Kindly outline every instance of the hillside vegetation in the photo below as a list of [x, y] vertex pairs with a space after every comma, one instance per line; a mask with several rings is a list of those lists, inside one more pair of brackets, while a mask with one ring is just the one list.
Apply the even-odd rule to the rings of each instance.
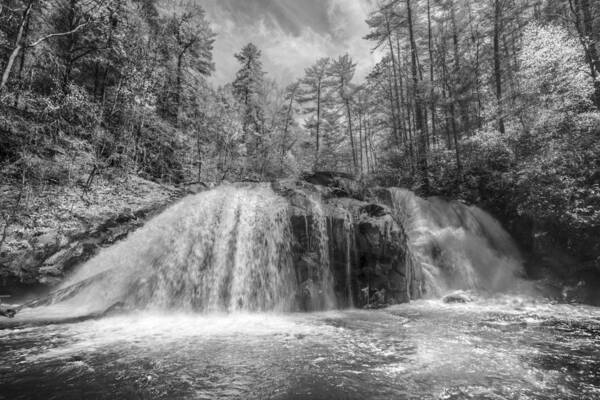
[[[600, 4], [587, 0], [391, 0], [380, 2], [368, 19], [369, 39], [380, 61], [364, 81], [355, 80], [356, 61], [346, 54], [318, 60], [285, 88], [270, 79], [262, 67], [261, 50], [251, 42], [235, 54], [240, 69], [230, 83], [217, 88], [206, 80], [214, 70], [212, 51], [216, 36], [199, 1], [133, 0], [1, 0], [0, 5], [0, 253], [7, 259], [48, 230], [69, 229], [75, 219], [87, 220], [169, 200], [179, 187], [201, 182], [275, 179], [313, 170], [333, 170], [349, 173], [365, 185], [406, 186], [423, 195], [441, 195], [481, 204], [507, 223], [526, 250], [548, 255], [548, 261], [595, 271], [600, 269]], [[559, 259], [550, 251], [561, 249]]]

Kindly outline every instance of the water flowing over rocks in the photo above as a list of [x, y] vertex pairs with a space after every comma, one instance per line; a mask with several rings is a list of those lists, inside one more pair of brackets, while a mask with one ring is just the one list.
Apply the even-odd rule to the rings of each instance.
[[442, 298], [443, 303], [469, 303], [473, 301], [473, 299], [470, 293], [463, 291], [458, 291], [454, 292], [447, 295]]
[[476, 289], [491, 292], [504, 292], [512, 288], [518, 276], [524, 277], [523, 262], [520, 252], [512, 238], [492, 216], [477, 207], [435, 197], [424, 199], [405, 189], [393, 188], [388, 189], [396, 216], [405, 229], [409, 238], [408, 245], [423, 273], [424, 292], [437, 297], [457, 289], [464, 290]]
[[[51, 295], [29, 304], [36, 307], [54, 305], [69, 306], [82, 315], [101, 315], [108, 310], [149, 308], [214, 312], [258, 311], [309, 311], [351, 307], [377, 308], [423, 297], [440, 297], [454, 290], [504, 290], [521, 271], [520, 257], [510, 237], [494, 219], [480, 209], [438, 199], [421, 199], [408, 190], [379, 188], [366, 189], [348, 178], [329, 173], [307, 175], [304, 180], [283, 180], [270, 183], [249, 183], [229, 184], [188, 196], [149, 221], [139, 229], [78, 267]], [[69, 270], [59, 260], [73, 260], [79, 245], [78, 241], [65, 244], [44, 259], [47, 265], [63, 265], [57, 276]], [[116, 228], [115, 241], [127, 235], [128, 230]], [[86, 259], [97, 246], [86, 253]]]
[[[320, 256], [318, 246], [329, 254], [329, 263], [333, 277], [335, 297], [342, 306], [364, 306], [374, 304], [381, 305], [405, 302], [420, 296], [420, 280], [406, 246], [406, 237], [402, 228], [396, 221], [388, 207], [377, 204], [346, 197], [338, 197], [341, 190], [337, 187], [314, 186], [303, 182], [283, 181], [272, 184], [275, 191], [289, 200], [291, 207], [292, 231], [294, 235], [294, 253], [295, 265], [301, 287], [311, 284], [311, 272]], [[314, 231], [315, 221], [323, 220], [325, 216], [326, 235]], [[328, 243], [320, 242], [316, 249], [313, 242], [324, 236], [328, 237]], [[314, 309], [310, 305], [306, 309]]]

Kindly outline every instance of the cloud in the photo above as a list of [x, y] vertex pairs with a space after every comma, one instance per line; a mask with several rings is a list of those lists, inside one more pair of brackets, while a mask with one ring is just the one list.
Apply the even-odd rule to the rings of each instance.
[[362, 39], [368, 31], [365, 20], [372, 8], [371, 0], [204, 0], [200, 3], [205, 9], [217, 35], [214, 54], [216, 70], [211, 79], [216, 84], [224, 84], [232, 81], [239, 67], [233, 55], [246, 44], [251, 41], [262, 50], [264, 67], [270, 77], [282, 84], [288, 83], [302, 76], [305, 68], [309, 67], [319, 58], [327, 56], [335, 57], [348, 52], [358, 64], [357, 78], [362, 79], [376, 62], [376, 57], [369, 52], [372, 44]]
[[362, 79], [368, 74], [376, 62], [376, 57], [371, 53], [372, 43], [362, 39], [368, 34], [369, 29], [365, 21], [370, 13], [374, 8], [374, 3], [370, 0], [328, 0], [329, 5], [328, 12], [331, 23], [333, 33], [338, 39], [345, 50], [354, 58], [357, 63], [357, 78]]

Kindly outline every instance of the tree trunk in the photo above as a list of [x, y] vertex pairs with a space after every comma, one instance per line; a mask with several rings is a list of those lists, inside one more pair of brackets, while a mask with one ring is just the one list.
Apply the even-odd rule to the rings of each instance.
[[[393, 107], [395, 106], [397, 111], [392, 113], [396, 115], [394, 118], [399, 118], [401, 106], [400, 102], [399, 89], [398, 82], [399, 84], [399, 70], [394, 53], [394, 48], [392, 40], [392, 33], [389, 18], [386, 12], [384, 14], [386, 25], [387, 34], [388, 42], [392, 64], [393, 85], [394, 91], [394, 95]], [[393, 127], [396, 131], [394, 133], [397, 138], [399, 135], [397, 131], [399, 128], [399, 124], [397, 120], [393, 125]], [[400, 55], [398, 51], [397, 55], [399, 60]]]
[[444, 85], [445, 85], [444, 92], [444, 96], [446, 99], [446, 90], [448, 93], [448, 103], [451, 105], [445, 109], [446, 117], [446, 129], [448, 148], [451, 149], [450, 127], [452, 131], [452, 141], [454, 145], [457, 174], [457, 181], [462, 181], [462, 165], [460, 156], [459, 137], [456, 121], [456, 116], [454, 98], [453, 84], [448, 81], [448, 74], [446, 64], [446, 44], [444, 39], [442, 58], [442, 69]]
[[432, 43], [432, 32], [431, 15], [430, 0], [427, 0], [427, 7], [428, 29], [428, 48], [430, 60], [430, 101], [431, 123], [431, 134], [434, 141], [436, 137], [435, 112], [436, 104], [435, 106], [434, 77], [434, 65]]
[[588, 43], [587, 44], [588, 63], [590, 64], [591, 75], [594, 80], [594, 103], [600, 110], [600, 57], [598, 53], [598, 46], [600, 39], [600, 33], [594, 28], [594, 19], [589, 0], [580, 0], [580, 6], [583, 17], [583, 31], [586, 37]]
[[363, 157], [363, 147], [362, 134], [363, 136], [362, 129], [362, 120], [360, 111], [359, 110], [358, 117], [358, 121], [359, 123], [358, 130], [359, 158], [359, 164], [361, 176], [362, 176], [363, 170], [363, 166], [364, 162]]
[[67, 93], [69, 84], [71, 79], [71, 75], [75, 59], [74, 55], [75, 51], [75, 44], [74, 30], [76, 26], [76, 17], [75, 12], [76, 4], [76, 0], [71, 0], [69, 8], [69, 32], [74, 32], [69, 35], [69, 46], [66, 63], [62, 86], [63, 94]]
[[[23, 76], [23, 71], [24, 69], [27, 50], [27, 47], [24, 47], [20, 53], [20, 59], [19, 66], [17, 74], [18, 90], [15, 95], [14, 108], [18, 108], [20, 96], [20, 92], [24, 89]], [[29, 33], [29, 24], [30, 20], [29, 17], [26, 23], [23, 38], [24, 43]]]
[[417, 49], [413, 29], [412, 12], [410, 0], [406, 0], [407, 12], [407, 19], [411, 52], [411, 68], [413, 83], [413, 90], [415, 106], [415, 125], [418, 142], [419, 153], [418, 156], [418, 165], [423, 177], [423, 189], [426, 194], [429, 190], [428, 164], [427, 155], [426, 129], [423, 117], [423, 113], [418, 84], [419, 79], [417, 61]]
[[473, 28], [473, 15], [470, 1], [468, 2], [469, 16], [469, 24], [471, 32], [471, 36], [472, 42], [474, 42], [476, 47], [475, 52], [476, 57], [475, 64], [475, 85], [477, 104], [477, 111], [476, 124], [477, 128], [482, 128], [482, 107], [481, 84], [481, 67], [480, 62], [481, 54], [481, 42], [477, 28]]
[[[454, 4], [452, 0], [451, 7], [452, 37], [453, 44], [454, 64], [454, 80], [460, 80], [462, 75], [460, 59], [459, 36], [456, 18], [456, 12]], [[454, 95], [455, 93], [455, 101], [459, 108], [461, 120], [462, 130], [467, 133], [470, 129], [470, 121], [468, 109], [468, 104], [465, 104], [463, 85], [455, 85]], [[460, 88], [460, 92], [456, 90]]]
[[386, 81], [388, 82], [388, 86], [387, 90], [389, 98], [390, 104], [391, 118], [392, 132], [396, 143], [395, 143], [399, 150], [401, 149], [401, 139], [399, 131], [399, 127], [398, 123], [400, 118], [397, 116], [400, 110], [396, 110], [396, 99], [394, 95], [393, 82], [393, 78], [392, 80], [388, 73], [386, 73]]
[[498, 106], [497, 116], [498, 128], [501, 133], [505, 135], [505, 128], [503, 116], [502, 82], [501, 59], [500, 38], [502, 26], [501, 18], [502, 18], [501, 0], [495, 0], [494, 7], [494, 22], [493, 45], [494, 73], [496, 95]]
[[415, 156], [413, 134], [413, 120], [411, 116], [411, 105], [408, 99], [409, 95], [409, 83], [407, 78], [405, 85], [406, 93], [403, 88], [401, 91], [402, 103], [406, 105], [404, 107], [406, 114], [406, 123], [404, 118], [401, 119], [405, 125], [406, 138], [405, 139], [408, 144], [409, 157], [410, 169], [412, 174], [414, 174], [415, 168], [414, 162]]
[[288, 139], [287, 138], [290, 124], [292, 115], [294, 101], [297, 89], [296, 85], [293, 90], [290, 94], [290, 99], [284, 123], [284, 129], [282, 135], [281, 145], [280, 164], [280, 171], [283, 175], [283, 166], [285, 158], [285, 154], [287, 153], [287, 143]]
[[182, 51], [178, 56], [177, 62], [176, 83], [176, 92], [175, 96], [176, 108], [176, 112], [175, 117], [176, 125], [179, 126], [179, 121], [182, 110], [182, 103], [181, 99], [182, 89], [182, 74], [183, 58], [184, 54]]
[[319, 162], [320, 140], [320, 132], [321, 110], [321, 100], [322, 78], [319, 78], [317, 89], [317, 106], [316, 129], [316, 141], [315, 160], [315, 164], [314, 168], [317, 169]]
[[355, 145], [354, 140], [352, 124], [351, 110], [349, 100], [350, 99], [346, 98], [344, 100], [346, 107], [348, 123], [349, 136], [350, 136], [352, 152], [354, 168], [355, 175], [358, 171], [357, 158]]
[[20, 52], [25, 46], [24, 39], [24, 34], [31, 12], [34, 0], [30, 0], [27, 4], [25, 11], [23, 12], [23, 16], [21, 21], [15, 42], [15, 47], [11, 53], [8, 60], [2, 75], [2, 78], [0, 82], [0, 92], [5, 88], [8, 82], [14, 63]]

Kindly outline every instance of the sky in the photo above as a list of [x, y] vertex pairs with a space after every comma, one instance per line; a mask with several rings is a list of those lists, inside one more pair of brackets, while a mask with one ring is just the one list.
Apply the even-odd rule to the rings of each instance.
[[319, 58], [328, 56], [335, 57], [348, 52], [358, 65], [355, 79], [360, 80], [366, 76], [377, 61], [377, 56], [372, 54], [371, 50], [373, 43], [362, 39], [369, 32], [365, 20], [373, 7], [373, 0], [197, 0], [205, 10], [214, 30], [217, 34], [214, 52], [216, 70], [210, 80], [219, 85], [233, 81], [235, 73], [240, 67], [233, 55], [251, 41], [261, 49], [264, 68], [269, 77], [281, 84], [287, 84], [302, 76], [305, 69], [313, 64]]

